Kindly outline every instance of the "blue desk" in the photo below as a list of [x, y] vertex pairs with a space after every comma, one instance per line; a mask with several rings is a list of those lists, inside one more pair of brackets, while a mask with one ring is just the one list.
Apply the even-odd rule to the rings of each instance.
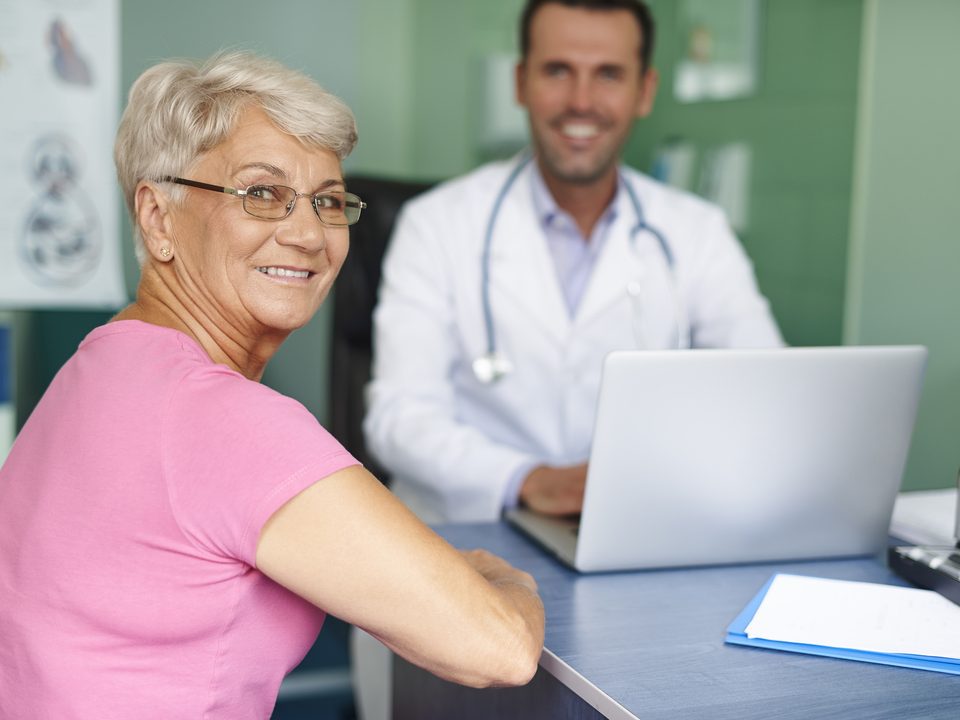
[[526, 688], [474, 690], [443, 682], [399, 659], [394, 666], [394, 720], [441, 718], [709, 718], [713, 720], [759, 718], [898, 718], [960, 719], [960, 676], [727, 645], [723, 643], [726, 627], [770, 576], [778, 571], [849, 580], [905, 585], [877, 559], [858, 559], [588, 575], [571, 572], [504, 523], [442, 526], [436, 529], [457, 548], [485, 547], [533, 574], [538, 581], [547, 616], [545, 647], [536, 679]]

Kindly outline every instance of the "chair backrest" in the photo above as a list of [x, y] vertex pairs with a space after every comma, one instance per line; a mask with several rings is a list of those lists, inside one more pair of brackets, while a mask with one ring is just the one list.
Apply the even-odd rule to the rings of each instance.
[[366, 450], [362, 429], [362, 424], [365, 412], [364, 389], [370, 378], [372, 347], [372, 318], [380, 282], [382, 261], [400, 209], [407, 200], [431, 187], [434, 183], [383, 179], [369, 176], [347, 177], [347, 187], [367, 204], [359, 222], [350, 229], [350, 251], [334, 287], [331, 353], [329, 430], [365, 467], [384, 482], [388, 481], [387, 474]]

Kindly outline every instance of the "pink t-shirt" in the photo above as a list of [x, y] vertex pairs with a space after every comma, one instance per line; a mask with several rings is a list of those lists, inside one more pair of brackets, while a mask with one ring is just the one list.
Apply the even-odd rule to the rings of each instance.
[[301, 660], [321, 628], [325, 613], [260, 574], [253, 565], [260, 529], [281, 505], [318, 480], [356, 462], [302, 405], [211, 360], [194, 341], [179, 332], [135, 321], [121, 321], [93, 330], [58, 374], [20, 434], [0, 474], [0, 718], [77, 719], [269, 718], [282, 677]]

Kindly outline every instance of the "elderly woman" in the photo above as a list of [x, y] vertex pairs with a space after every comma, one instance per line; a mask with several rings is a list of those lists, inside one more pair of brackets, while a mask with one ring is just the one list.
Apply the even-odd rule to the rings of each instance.
[[132, 217], [142, 272], [136, 300], [107, 324], [91, 332], [59, 373], [21, 432], [0, 475], [0, 716], [29, 718], [268, 718], [282, 679], [313, 643], [327, 611], [368, 631], [396, 652], [446, 679], [474, 686], [525, 683], [535, 671], [543, 634], [543, 610], [532, 578], [487, 552], [458, 553], [415, 518], [332, 438], [301, 405], [258, 383], [266, 364], [289, 334], [309, 321], [328, 293], [348, 251], [348, 226], [358, 220], [363, 204], [344, 184], [341, 163], [357, 139], [349, 109], [304, 76], [256, 55], [233, 53], [216, 56], [201, 67], [177, 61], [149, 68], [133, 86], [114, 149], [118, 173]]

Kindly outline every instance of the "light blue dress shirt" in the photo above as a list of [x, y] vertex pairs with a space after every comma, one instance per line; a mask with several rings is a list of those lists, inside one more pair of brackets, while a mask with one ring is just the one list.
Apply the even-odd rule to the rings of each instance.
[[[589, 238], [584, 237], [571, 215], [558, 207], [546, 184], [538, 167], [535, 164], [530, 174], [534, 209], [547, 241], [549, 251], [554, 263], [560, 287], [563, 293], [569, 313], [573, 317], [586, 290], [590, 277], [605, 244], [611, 227], [616, 217], [616, 196], [596, 223]], [[622, 191], [618, 180], [618, 194]]]

